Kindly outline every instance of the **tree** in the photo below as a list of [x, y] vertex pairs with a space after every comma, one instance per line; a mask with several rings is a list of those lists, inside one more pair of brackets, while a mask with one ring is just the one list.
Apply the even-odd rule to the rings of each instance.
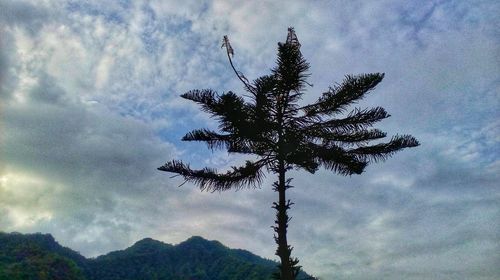
[[272, 185], [280, 198], [272, 206], [277, 211], [274, 229], [277, 246], [276, 254], [281, 260], [278, 278], [288, 280], [295, 279], [300, 269], [297, 259], [291, 257], [292, 248], [287, 241], [287, 229], [290, 219], [287, 213], [293, 203], [286, 199], [286, 190], [291, 187], [291, 178], [287, 178], [286, 173], [293, 168], [315, 173], [320, 166], [342, 175], [361, 174], [368, 164], [385, 160], [401, 149], [418, 146], [418, 141], [410, 135], [393, 136], [388, 142], [372, 142], [386, 137], [386, 133], [372, 127], [376, 123], [390, 116], [382, 107], [364, 109], [356, 108], [349, 110], [349, 106], [360, 100], [382, 80], [385, 74], [379, 73], [346, 76], [343, 82], [329, 88], [315, 103], [303, 106], [298, 105], [307, 83], [309, 65], [301, 54], [299, 42], [293, 28], [289, 28], [286, 43], [278, 43], [278, 56], [276, 64], [270, 74], [249, 82], [242, 73], [236, 70], [232, 62], [233, 50], [226, 35], [223, 41], [231, 67], [243, 84], [247, 93], [246, 99], [230, 91], [221, 95], [210, 89], [192, 90], [180, 96], [200, 104], [202, 110], [208, 113], [219, 122], [220, 132], [204, 129], [196, 129], [186, 134], [181, 140], [186, 141], [204, 141], [210, 149], [227, 149], [228, 153], [251, 154], [257, 156], [257, 160], [252, 161], [248, 160], [244, 166], [232, 167], [229, 171], [221, 173], [214, 169], [207, 167], [200, 170], [192, 170], [189, 165], [177, 160], [171, 161], [157, 169], [178, 174], [187, 181], [197, 184], [202, 191], [221, 191], [259, 186], [264, 175], [264, 170], [277, 174], [278, 180]]

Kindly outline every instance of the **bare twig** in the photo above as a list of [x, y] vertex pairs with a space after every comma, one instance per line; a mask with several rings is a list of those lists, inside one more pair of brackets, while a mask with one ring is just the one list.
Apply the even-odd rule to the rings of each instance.
[[227, 52], [228, 59], [232, 68], [236, 75], [244, 85], [248, 91], [252, 93], [255, 97], [256, 95], [256, 91], [255, 87], [253, 87], [245, 76], [240, 71], [236, 70], [232, 61], [231, 57], [234, 56], [234, 51], [230, 43], [227, 35], [226, 34], [223, 38], [223, 42], [221, 48], [225, 47]]

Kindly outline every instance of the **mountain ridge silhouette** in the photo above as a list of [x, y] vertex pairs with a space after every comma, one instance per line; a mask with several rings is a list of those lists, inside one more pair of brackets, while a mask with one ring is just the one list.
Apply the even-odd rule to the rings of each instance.
[[[273, 272], [277, 271], [277, 262], [260, 257], [246, 250], [228, 248], [220, 242], [215, 240], [208, 240], [200, 236], [193, 236], [178, 244], [174, 245], [150, 238], [143, 238], [127, 248], [110, 252], [94, 258], [86, 258], [79, 253], [58, 243], [51, 234], [36, 233], [32, 234], [10, 233], [0, 232], [0, 280], [13, 279], [40, 279], [49, 276], [45, 279], [109, 280], [148, 279], [211, 280], [227, 280], [234, 279], [243, 280], [270, 279]], [[311, 278], [306, 273], [302, 273], [300, 279]]]

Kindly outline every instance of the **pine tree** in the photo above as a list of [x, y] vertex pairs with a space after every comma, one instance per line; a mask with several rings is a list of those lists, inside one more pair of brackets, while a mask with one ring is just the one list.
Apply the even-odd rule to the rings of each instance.
[[374, 128], [374, 124], [390, 116], [382, 107], [364, 109], [348, 107], [361, 99], [383, 80], [384, 74], [378, 73], [346, 76], [342, 83], [333, 86], [323, 93], [315, 103], [303, 106], [298, 105], [307, 83], [309, 65], [303, 57], [300, 50], [301, 46], [293, 29], [289, 28], [286, 43], [278, 43], [278, 56], [276, 64], [270, 74], [249, 82], [242, 73], [236, 70], [232, 62], [233, 50], [226, 35], [223, 42], [231, 66], [243, 84], [248, 97], [244, 98], [230, 91], [221, 95], [210, 89], [192, 90], [180, 96], [197, 103], [219, 123], [219, 132], [206, 129], [196, 129], [186, 134], [181, 140], [186, 141], [204, 141], [210, 149], [227, 149], [228, 153], [251, 154], [257, 156], [257, 161], [248, 161], [243, 165], [222, 173], [208, 167], [198, 170], [191, 169], [189, 165], [177, 160], [169, 161], [158, 170], [180, 174], [186, 181], [198, 185], [202, 191], [221, 191], [259, 186], [266, 172], [277, 174], [278, 180], [273, 184], [273, 188], [278, 194], [279, 199], [272, 206], [277, 211], [274, 229], [277, 246], [276, 254], [281, 262], [276, 278], [288, 280], [295, 279], [300, 269], [297, 259], [291, 257], [292, 248], [287, 242], [287, 229], [290, 218], [287, 213], [293, 203], [286, 199], [286, 190], [291, 187], [291, 178], [287, 178], [286, 173], [293, 168], [300, 169], [313, 173], [322, 167], [341, 175], [361, 174], [368, 164], [385, 160], [401, 149], [418, 146], [418, 141], [410, 135], [395, 135], [387, 142], [372, 142], [386, 137], [386, 133]]

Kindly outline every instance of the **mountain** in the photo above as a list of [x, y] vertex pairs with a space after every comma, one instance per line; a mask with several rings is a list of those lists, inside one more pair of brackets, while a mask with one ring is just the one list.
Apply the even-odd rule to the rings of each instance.
[[[87, 259], [71, 249], [60, 246], [50, 234], [34, 234], [4, 233], [0, 232], [0, 280], [15, 279], [39, 279], [112, 280], [116, 279], [125, 280], [153, 279], [198, 280], [238, 280], [271, 279], [271, 274], [277, 270], [277, 263], [260, 257], [242, 249], [231, 249], [216, 241], [209, 241], [201, 237], [195, 236], [175, 246], [148, 238], [139, 241], [127, 249], [116, 251], [91, 259]], [[303, 273], [298, 279], [312, 279], [307, 274]]]
[[18, 233], [14, 233], [8, 234], [0, 232], [0, 280], [33, 279], [41, 279], [62, 280], [69, 279], [82, 280], [86, 279], [84, 272], [87, 260], [84, 257], [70, 249], [60, 246], [50, 234], [33, 234], [25, 235]]

